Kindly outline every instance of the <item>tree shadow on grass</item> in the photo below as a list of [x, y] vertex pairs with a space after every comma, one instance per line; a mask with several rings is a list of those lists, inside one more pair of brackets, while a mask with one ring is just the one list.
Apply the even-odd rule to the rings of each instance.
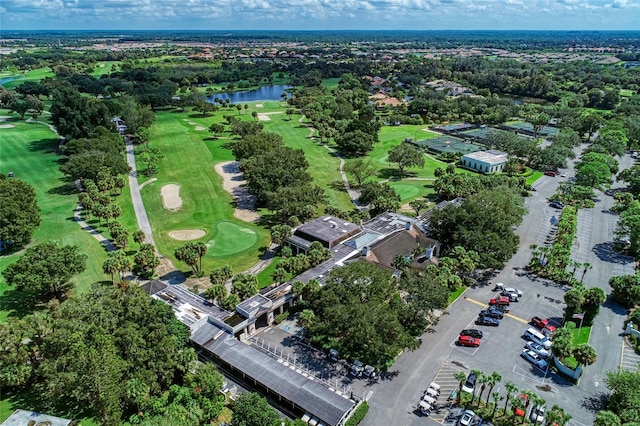
[[46, 309], [44, 305], [34, 302], [33, 294], [13, 288], [8, 288], [0, 298], [0, 305], [4, 311], [8, 311], [8, 317], [22, 318], [35, 312]]
[[34, 140], [29, 142], [27, 146], [30, 151], [33, 152], [49, 153], [58, 154], [58, 149], [59, 139], [41, 139], [39, 140]]
[[47, 193], [55, 195], [70, 195], [77, 194], [77, 190], [74, 185], [68, 182], [66, 182], [61, 185], [54, 187], [50, 188], [47, 192]]
[[416, 177], [418, 173], [410, 171], [405, 170], [402, 174], [397, 168], [392, 168], [388, 167], [390, 168], [385, 168], [381, 169], [378, 173], [378, 177], [384, 179], [395, 180], [399, 180], [412, 177]]
[[336, 191], [346, 192], [346, 190], [344, 186], [344, 182], [341, 180], [335, 180], [329, 184], [329, 188], [330, 188]]
[[55, 404], [42, 390], [41, 384], [32, 385], [21, 389], [13, 389], [3, 390], [3, 399], [9, 400], [13, 407], [56, 416], [69, 419], [85, 419], [94, 417], [96, 413], [93, 412], [85, 406], [72, 405], [71, 400], [66, 398], [67, 404], [63, 403]]

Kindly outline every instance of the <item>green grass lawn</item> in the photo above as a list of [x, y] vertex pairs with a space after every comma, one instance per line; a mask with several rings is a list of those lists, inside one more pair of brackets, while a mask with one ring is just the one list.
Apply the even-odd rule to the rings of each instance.
[[[159, 148], [163, 156], [155, 182], [144, 187], [141, 192], [153, 230], [155, 240], [161, 253], [173, 259], [177, 267], [187, 271], [186, 265], [176, 261], [173, 255], [176, 248], [185, 243], [173, 239], [168, 235], [171, 230], [202, 229], [208, 233], [199, 240], [209, 245], [209, 250], [203, 260], [203, 269], [207, 273], [214, 268], [228, 264], [238, 273], [259, 261], [260, 249], [268, 244], [269, 236], [265, 230], [253, 224], [238, 220], [233, 215], [232, 196], [222, 189], [222, 179], [214, 170], [215, 163], [234, 159], [228, 147], [229, 138], [212, 139], [207, 131], [195, 130], [198, 125], [208, 128], [211, 123], [222, 121], [222, 115], [231, 113], [227, 109], [204, 119], [190, 112], [161, 111], [157, 113], [155, 123], [151, 129], [151, 146]], [[163, 209], [160, 191], [163, 186], [170, 183], [180, 185], [180, 196], [183, 202], [182, 208], [174, 212]], [[138, 162], [140, 169], [145, 168]]]
[[112, 73], [115, 65], [121, 63], [118, 61], [102, 61], [96, 63], [94, 71], [92, 74], [93, 77], [99, 78], [104, 75], [108, 75]]
[[634, 92], [634, 90], [630, 89], [620, 89], [619, 95], [625, 97], [629, 97], [633, 96]]
[[533, 174], [526, 179], [526, 184], [532, 185], [535, 181], [537, 181], [542, 175], [543, 177], [543, 172], [539, 171], [534, 171]]
[[338, 84], [339, 83], [341, 79], [340, 77], [335, 77], [337, 78], [331, 78], [323, 79], [321, 83], [323, 87], [330, 91], [331, 90], [337, 88]]
[[[353, 205], [343, 186], [339, 171], [340, 163], [339, 159], [330, 153], [326, 147], [309, 139], [309, 128], [302, 126], [299, 122], [300, 115], [292, 115], [291, 121], [285, 113], [269, 114], [271, 121], [263, 121], [265, 130], [282, 135], [287, 146], [296, 149], [302, 149], [309, 164], [309, 172], [317, 185], [325, 189], [329, 204], [348, 211], [353, 209]], [[284, 112], [286, 108], [281, 108], [277, 102], [265, 102], [263, 108], [256, 109], [260, 112]]]
[[275, 257], [271, 263], [262, 271], [257, 275], [258, 283], [261, 289], [270, 285], [273, 284], [273, 280], [272, 275], [278, 265], [282, 259], [281, 257]]
[[448, 301], [448, 305], [450, 305], [464, 292], [467, 287], [463, 286], [461, 286], [449, 295]]
[[[61, 157], [55, 152], [58, 142], [57, 137], [44, 125], [27, 123], [16, 120], [8, 122], [16, 127], [0, 129], [1, 150], [0, 161], [0, 172], [14, 171], [16, 177], [29, 183], [34, 187], [42, 214], [41, 224], [34, 234], [32, 244], [56, 239], [65, 245], [77, 245], [88, 257], [86, 271], [72, 279], [79, 292], [86, 291], [92, 283], [106, 279], [102, 271], [102, 263], [106, 257], [106, 253], [99, 242], [79, 227], [73, 218], [73, 211], [77, 203], [77, 195], [74, 188], [68, 184], [59, 170], [59, 161]], [[10, 290], [0, 274], [0, 304], [3, 308], [0, 312], [0, 323], [6, 321], [6, 317], [13, 311], [17, 314], [25, 313], [19, 295]], [[20, 253], [0, 257], [0, 272], [20, 257]]]
[[[2, 85], [6, 89], [14, 89], [21, 84], [26, 81], [39, 81], [43, 79], [48, 76], [53, 77], [54, 75], [52, 71], [49, 67], [44, 67], [46, 68], [42, 68], [29, 71], [25, 74], [18, 74], [14, 76], [17, 78]], [[0, 78], [7, 77], [14, 77], [9, 73], [1, 73]]]
[[573, 330], [573, 342], [575, 346], [589, 342], [590, 333], [591, 327], [589, 326], [582, 326], [581, 328], [577, 328]]

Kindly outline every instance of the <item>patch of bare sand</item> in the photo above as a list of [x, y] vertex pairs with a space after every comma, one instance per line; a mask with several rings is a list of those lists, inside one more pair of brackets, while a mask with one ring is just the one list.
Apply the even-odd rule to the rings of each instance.
[[271, 120], [270, 115], [277, 114], [281, 114], [284, 112], [280, 111], [277, 111], [273, 112], [259, 113], [258, 116], [257, 115], [259, 121], [269, 121]]
[[239, 169], [239, 163], [236, 161], [230, 161], [215, 164], [215, 170], [223, 179], [223, 189], [231, 194], [236, 202], [236, 208], [234, 212], [234, 216], [239, 219], [248, 222], [254, 222], [258, 220], [259, 216], [255, 210], [255, 196], [251, 195], [245, 185], [246, 181], [242, 173]]
[[204, 230], [198, 229], [187, 229], [185, 230], [178, 230], [170, 231], [169, 234], [170, 237], [176, 240], [182, 241], [186, 241], [198, 239], [203, 237], [207, 234]]
[[180, 186], [173, 184], [164, 185], [161, 189], [161, 194], [163, 202], [163, 207], [168, 210], [173, 211], [180, 209], [182, 206], [182, 200], [179, 194]]
[[0, 124], [0, 128], [5, 128], [5, 129], [9, 128], [13, 128], [16, 127], [12, 124], [2, 124], [1, 126]]
[[201, 131], [206, 130], [206, 128], [202, 126], [196, 126], [195, 129], [197, 131]]
[[258, 108], [263, 108], [264, 105], [262, 104], [256, 104], [255, 107]]

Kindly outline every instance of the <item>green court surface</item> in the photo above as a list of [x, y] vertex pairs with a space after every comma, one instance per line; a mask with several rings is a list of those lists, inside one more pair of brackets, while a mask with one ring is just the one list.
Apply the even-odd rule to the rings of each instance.
[[213, 238], [208, 240], [205, 244], [209, 247], [206, 257], [216, 258], [219, 257], [228, 257], [248, 250], [259, 241], [259, 235], [252, 229], [227, 221], [222, 221], [213, 225], [211, 234]]

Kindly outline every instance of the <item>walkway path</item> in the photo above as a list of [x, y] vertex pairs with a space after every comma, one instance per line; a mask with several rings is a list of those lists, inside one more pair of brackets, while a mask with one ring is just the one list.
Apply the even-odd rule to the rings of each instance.
[[160, 260], [160, 264], [157, 270], [161, 280], [167, 281], [172, 284], [186, 282], [186, 277], [175, 267], [170, 259], [158, 252], [153, 235], [152, 230], [143, 202], [137, 177], [137, 172], [134, 147], [130, 139], [125, 137], [126, 152], [127, 162], [131, 170], [129, 174], [129, 183], [131, 198], [139, 230], [142, 230], [145, 236], [145, 242], [153, 245]]
[[89, 225], [82, 219], [81, 214], [82, 210], [83, 210], [82, 206], [79, 202], [74, 212], [74, 218], [76, 222], [80, 225], [80, 227], [88, 232], [97, 240], [103, 245], [108, 252], [117, 250], [117, 248], [113, 245], [111, 241], [106, 238], [99, 232]]
[[[366, 207], [359, 203], [360, 192], [352, 189], [351, 190], [348, 178], [344, 170], [345, 161], [343, 157], [334, 149], [326, 145], [323, 145], [329, 152], [333, 154], [339, 159], [340, 163], [339, 170], [345, 189], [355, 206], [359, 209], [365, 209]], [[307, 126], [309, 129], [309, 137], [311, 140], [315, 140], [313, 136], [315, 130], [312, 126], [308, 125]], [[302, 120], [306, 117], [303, 115], [299, 120], [300, 125], [305, 125]]]

